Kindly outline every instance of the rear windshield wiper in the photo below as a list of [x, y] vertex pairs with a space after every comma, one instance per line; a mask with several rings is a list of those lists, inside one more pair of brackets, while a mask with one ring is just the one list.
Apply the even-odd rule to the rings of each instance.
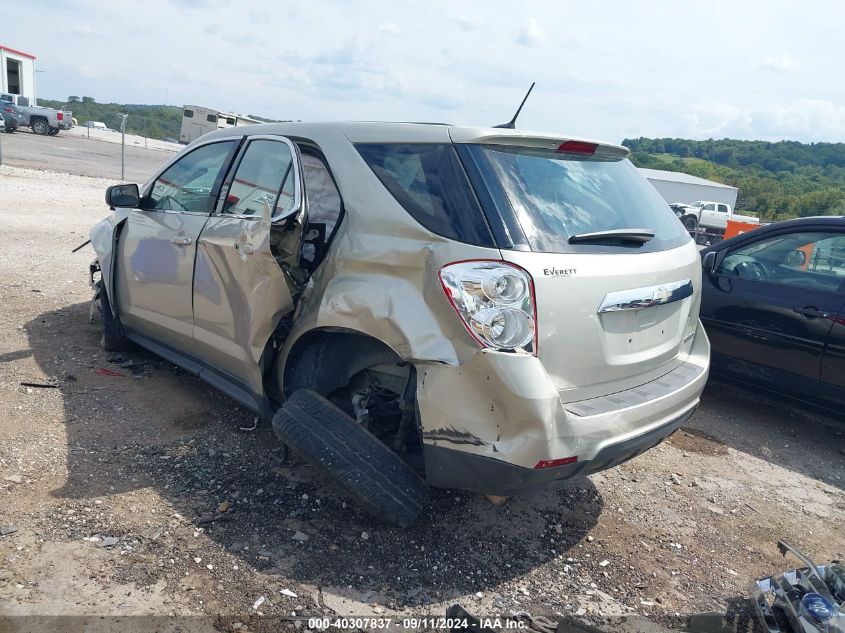
[[570, 244], [586, 243], [613, 244], [619, 243], [624, 244], [638, 245], [643, 244], [651, 240], [654, 236], [654, 232], [650, 229], [632, 228], [626, 229], [619, 229], [579, 234], [570, 236], [568, 240]]

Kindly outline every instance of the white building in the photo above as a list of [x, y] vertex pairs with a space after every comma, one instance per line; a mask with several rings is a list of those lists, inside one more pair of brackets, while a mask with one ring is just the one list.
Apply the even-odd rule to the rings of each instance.
[[735, 206], [738, 193], [738, 188], [683, 173], [644, 168], [640, 168], [640, 171], [649, 181], [668, 203], [685, 203], [690, 204], [697, 201], [711, 201], [729, 204], [733, 210]]
[[34, 105], [36, 101], [35, 56], [0, 44], [0, 93], [19, 95], [26, 98], [30, 105]]

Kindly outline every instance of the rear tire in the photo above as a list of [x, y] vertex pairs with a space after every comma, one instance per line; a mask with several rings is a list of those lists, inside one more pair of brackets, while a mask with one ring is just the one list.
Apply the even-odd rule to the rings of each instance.
[[42, 118], [38, 118], [33, 120], [31, 124], [32, 130], [35, 134], [42, 135], [47, 135], [49, 131], [49, 126], [46, 120]]
[[689, 231], [694, 231], [696, 228], [698, 223], [696, 217], [691, 215], [686, 215], [681, 220], [685, 228]]
[[55, 127], [49, 127], [48, 133], [46, 133], [50, 136], [54, 136], [58, 134], [59, 132], [59, 128]]
[[124, 335], [118, 316], [113, 315], [108, 295], [100, 281], [99, 292], [99, 296], [104, 328], [101, 343], [102, 348], [106, 351], [111, 352], [120, 352], [127, 351], [130, 342]]
[[323, 397], [309, 390], [300, 389], [293, 393], [275, 415], [272, 422], [276, 434], [291, 450], [324, 474], [338, 487], [349, 495], [370, 514], [382, 521], [404, 527], [413, 525], [428, 500], [428, 487], [425, 481], [394, 452], [354, 420]]

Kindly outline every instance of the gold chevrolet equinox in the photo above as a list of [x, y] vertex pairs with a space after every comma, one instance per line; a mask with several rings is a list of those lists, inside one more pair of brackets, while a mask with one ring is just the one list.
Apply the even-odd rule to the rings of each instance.
[[105, 199], [114, 212], [90, 231], [97, 258], [90, 270], [104, 324], [103, 345], [110, 350], [137, 343], [207, 381], [269, 421], [282, 443], [326, 475], [374, 516], [405, 527], [424, 510], [429, 486], [459, 488], [504, 498], [565, 478], [613, 467], [658, 444], [693, 415], [708, 374], [710, 345], [698, 319], [702, 270], [696, 247], [667, 204], [628, 161], [626, 148], [559, 135], [508, 129], [398, 123], [278, 123], [229, 128], [205, 135], [184, 149], [146, 184], [110, 186]]

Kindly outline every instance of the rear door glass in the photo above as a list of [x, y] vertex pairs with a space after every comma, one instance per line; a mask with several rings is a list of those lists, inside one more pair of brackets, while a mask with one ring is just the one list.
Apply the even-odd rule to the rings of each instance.
[[681, 246], [690, 238], [667, 203], [628, 160], [612, 161], [577, 157], [544, 150], [504, 146], [482, 145], [476, 147], [487, 159], [533, 251], [548, 252], [562, 252], [631, 249], [618, 246], [583, 246], [568, 243], [570, 236], [620, 229], [646, 229], [654, 233], [654, 238], [638, 248], [647, 252]]
[[380, 181], [396, 200], [415, 220], [434, 233], [455, 240], [481, 246], [494, 246], [493, 240], [478, 201], [453, 146], [449, 144], [357, 144], [356, 148]]

